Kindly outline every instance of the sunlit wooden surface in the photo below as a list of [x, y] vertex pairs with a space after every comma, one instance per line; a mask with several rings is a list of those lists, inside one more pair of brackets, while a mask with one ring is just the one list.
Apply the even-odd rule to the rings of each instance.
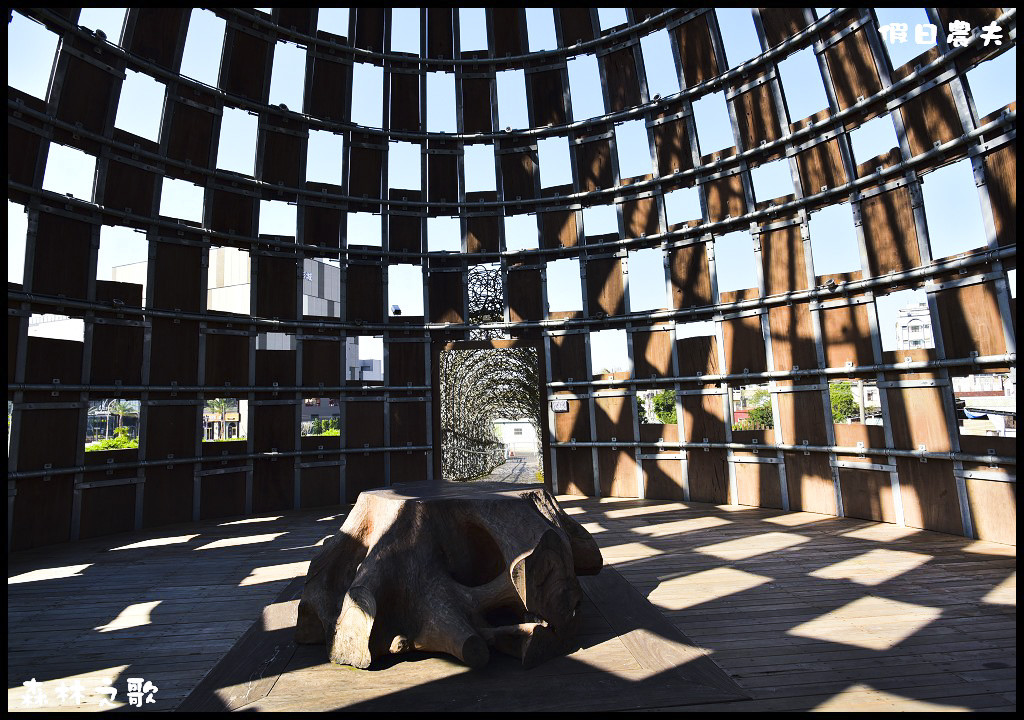
[[[607, 561], [752, 696], [749, 702], [675, 708], [681, 710], [1014, 710], [1016, 701], [1015, 547], [863, 521], [745, 507], [649, 501], [561, 497], [562, 505], [593, 533]], [[24, 682], [36, 679], [47, 702], [32, 709], [79, 711], [104, 710], [93, 688], [108, 678], [118, 690], [113, 706], [126, 706], [127, 678], [143, 677], [159, 687], [147, 709], [174, 709], [294, 577], [303, 575], [319, 541], [336, 530], [343, 520], [343, 508], [288, 512], [238, 521], [212, 521], [45, 548], [11, 556], [8, 567], [8, 707], [26, 710]], [[59, 702], [60, 686], [69, 687], [77, 680], [86, 691], [81, 703]]]

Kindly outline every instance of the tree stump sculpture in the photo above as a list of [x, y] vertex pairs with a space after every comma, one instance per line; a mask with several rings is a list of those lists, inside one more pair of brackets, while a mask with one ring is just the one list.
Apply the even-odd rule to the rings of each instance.
[[519, 658], [529, 668], [566, 650], [575, 632], [582, 593], [576, 574], [596, 574], [602, 566], [601, 552], [588, 532], [564, 512], [553, 497], [542, 488], [478, 482], [472, 485], [443, 486], [420, 484], [363, 492], [340, 530], [311, 562], [298, 611], [296, 641], [327, 646], [331, 662], [365, 668], [381, 656], [417, 650], [449, 653], [474, 668], [488, 663], [490, 646]]

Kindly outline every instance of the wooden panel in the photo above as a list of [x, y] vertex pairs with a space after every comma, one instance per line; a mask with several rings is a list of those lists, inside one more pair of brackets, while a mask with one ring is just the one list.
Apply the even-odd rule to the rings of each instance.
[[817, 194], [823, 190], [841, 186], [847, 182], [846, 172], [843, 166], [837, 139], [832, 139], [819, 143], [796, 154], [798, 171], [802, 188], [806, 194]]
[[281, 386], [295, 386], [296, 350], [255, 350], [255, 371], [256, 385], [263, 387], [271, 386], [276, 383]]
[[304, 339], [302, 343], [302, 382], [304, 386], [314, 386], [321, 384], [328, 386], [341, 385], [341, 345], [338, 341]]
[[459, 323], [464, 322], [463, 274], [459, 272], [436, 272], [428, 272], [428, 297], [430, 322], [438, 322]]
[[461, 84], [463, 99], [463, 115], [465, 133], [480, 133], [492, 131], [492, 86], [493, 80], [489, 78], [463, 78]]
[[621, 315], [625, 310], [623, 277], [621, 270], [621, 261], [617, 258], [603, 258], [586, 261], [586, 279], [588, 306], [591, 316], [601, 312], [607, 315]]
[[385, 403], [381, 401], [358, 401], [350, 399], [344, 403], [345, 409], [344, 434], [345, 448], [381, 447], [385, 446], [384, 435]]
[[502, 216], [494, 215], [470, 215], [466, 217], [467, 231], [467, 253], [498, 252], [499, 248], [499, 225]]
[[811, 314], [807, 303], [795, 303], [795, 304], [769, 308], [768, 314], [772, 345], [774, 370], [788, 370], [792, 368], [812, 368], [818, 366]]
[[561, 31], [561, 47], [569, 47], [578, 43], [595, 39], [596, 35], [589, 8], [583, 7], [568, 8], [556, 8], [557, 18], [557, 25]]
[[776, 428], [777, 437], [781, 437], [783, 443], [800, 445], [806, 441], [811, 445], [829, 445], [825, 429], [825, 419], [820, 390], [777, 393], [781, 428]]
[[427, 8], [427, 56], [431, 58], [446, 59], [453, 59], [453, 8]]
[[904, 122], [907, 138], [913, 155], [918, 155], [931, 150], [935, 142], [946, 143], [960, 136], [963, 129], [949, 83], [945, 83], [929, 90], [904, 103], [900, 109]]
[[739, 217], [747, 212], [741, 176], [737, 174], [707, 182], [704, 186], [707, 194], [708, 212], [710, 222], [718, 222], [728, 217]]
[[390, 446], [400, 447], [408, 445], [427, 445], [426, 416], [427, 407], [425, 403], [415, 402], [393, 402], [388, 404], [390, 424]]
[[219, 86], [225, 91], [265, 104], [268, 100], [270, 75], [269, 71], [272, 60], [272, 48], [269, 42], [261, 37], [253, 35], [229, 24], [227, 28], [224, 47], [224, 56], [221, 69]]
[[[263, 142], [263, 161], [259, 179], [273, 185], [283, 185], [290, 188], [298, 187], [301, 183], [300, 172], [300, 159], [304, 150], [302, 139], [290, 133], [274, 132], [272, 128], [262, 128], [260, 132]], [[288, 234], [294, 236], [294, 232]]]
[[281, 27], [305, 34], [315, 34], [315, 30], [317, 23], [317, 14], [312, 8], [277, 8], [276, 21]]
[[346, 118], [345, 98], [347, 97], [347, 90], [351, 85], [351, 66], [314, 53], [308, 62], [312, 62], [311, 81], [311, 90], [306, 101], [310, 114], [318, 118], [336, 121], [340, 121]]
[[867, 304], [861, 304], [823, 310], [823, 340], [827, 367], [843, 367], [848, 361], [854, 365], [866, 365], [874, 363]]
[[508, 141], [498, 140], [498, 147], [503, 187], [503, 193], [506, 200], [535, 197], [535, 177], [537, 169], [536, 149], [527, 147], [522, 149], [512, 150], [520, 146], [515, 143]]
[[922, 444], [931, 452], [947, 452], [951, 450], [949, 432], [943, 407], [941, 389], [936, 387], [904, 387], [883, 389], [887, 394], [895, 446], [900, 449], [917, 450]]
[[392, 71], [390, 75], [391, 89], [390, 119], [391, 129], [400, 131], [417, 132], [422, 131], [422, 125], [420, 117], [420, 75], [416, 73], [408, 73]]
[[716, 336], [703, 336], [682, 339], [677, 341], [677, 350], [679, 369], [679, 375], [684, 376], [715, 374], [719, 372], [717, 341]]
[[458, 198], [457, 154], [451, 153], [442, 153], [429, 153], [427, 157], [428, 200], [435, 203], [444, 202], [455, 202]]
[[352, 320], [360, 320], [371, 323], [380, 323], [384, 321], [383, 270], [381, 266], [354, 264], [349, 264], [347, 269], [346, 298], [347, 319]]
[[683, 422], [686, 442], [725, 442], [726, 436], [724, 405], [724, 397], [720, 395], [684, 395], [681, 399], [683, 414]]
[[175, 382], [181, 385], [191, 385], [197, 383], [197, 361], [199, 349], [199, 327], [196, 321], [184, 321], [155, 317], [151, 320], [152, 326], [152, 347], [151, 354], [150, 385], [168, 385]]
[[633, 453], [629, 450], [612, 448], [599, 448], [597, 454], [601, 493], [602, 497], [618, 497], [637, 498], [638, 494], [636, 467]]
[[1000, 247], [1016, 244], [1016, 140], [996, 151], [984, 156], [984, 163], [986, 182], [995, 226], [997, 242]]
[[631, 405], [636, 403], [631, 396], [597, 396], [595, 400], [595, 417], [598, 441], [630, 441], [634, 440], [633, 427], [633, 413]]
[[[34, 186], [36, 171], [42, 146], [42, 141], [39, 135], [9, 124], [7, 133], [8, 161], [8, 180], [30, 186]], [[9, 200], [25, 205], [28, 201], [28, 195], [9, 187], [8, 194]], [[9, 87], [9, 95], [14, 91]], [[45, 113], [45, 108], [39, 111]]]
[[190, 522], [192, 517], [193, 497], [194, 488], [192, 466], [177, 465], [169, 468], [165, 466], [151, 467], [146, 470], [146, 477], [143, 513], [143, 526], [148, 528], [168, 524]]
[[300, 479], [301, 496], [300, 505], [305, 508], [323, 507], [327, 505], [337, 505], [341, 503], [341, 483], [338, 476], [338, 467], [308, 467], [302, 469]]
[[155, 280], [147, 292], [151, 305], [156, 308], [194, 312], [198, 312], [200, 308], [200, 299], [203, 293], [201, 273], [202, 261], [202, 249], [198, 247], [181, 245], [165, 242], [157, 242], [155, 262], [160, 271], [155, 274]]
[[[848, 447], [856, 447], [858, 442], [863, 443], [865, 448], [882, 448], [886, 446], [884, 426], [878, 425], [870, 425], [856, 422], [834, 424], [834, 434], [837, 446]], [[871, 455], [869, 456], [836, 454], [839, 461], [868, 462], [879, 464], [888, 464], [888, 459], [883, 455]]]
[[385, 486], [384, 461], [384, 454], [352, 454], [346, 455], [345, 484], [345, 502], [355, 502], [361, 491]]
[[991, 281], [979, 284], [943, 290], [936, 293], [939, 320], [946, 356], [950, 358], [968, 358], [973, 351], [983, 355], [1003, 354], [1007, 351], [1002, 320], [997, 302], [996, 288]]
[[802, 240], [799, 226], [792, 225], [777, 230], [766, 232], [760, 235], [761, 253], [761, 260], [764, 273], [765, 290], [766, 296], [808, 289], [807, 274]]
[[205, 476], [201, 478], [200, 487], [200, 519], [203, 520], [243, 515], [245, 510], [245, 491], [246, 479], [245, 472]]
[[709, 305], [713, 304], [711, 281], [708, 262], [706, 245], [700, 244], [670, 250], [670, 267], [672, 287], [673, 307], [679, 309]]
[[233, 192], [214, 186], [213, 191], [213, 199], [210, 216], [210, 225], [213, 230], [246, 236], [253, 235], [255, 230], [253, 219], [256, 205], [256, 198], [251, 195]]
[[263, 318], [280, 319], [296, 319], [301, 312], [297, 305], [298, 261], [294, 258], [265, 255], [256, 255], [257, 272], [256, 315]]
[[17, 494], [14, 499], [11, 532], [11, 550], [23, 550], [49, 544], [65, 542], [70, 539], [70, 527], [73, 491], [73, 476], [66, 475], [46, 478], [30, 478], [16, 481]]
[[882, 87], [871, 53], [864, 29], [860, 28], [838, 42], [826, 48], [825, 53], [829, 71], [832, 78], [839, 109], [844, 110], [857, 103], [859, 97], [869, 97], [881, 91]]
[[162, 460], [173, 458], [192, 457], [195, 453], [195, 443], [199, 434], [199, 426], [195, 406], [187, 405], [174, 405], [166, 406], [154, 405], [147, 408], [146, 441], [145, 457], [149, 460]]
[[766, 357], [763, 334], [759, 314], [723, 321], [723, 339], [725, 344], [726, 364], [726, 372], [730, 374], [748, 371], [754, 373], [767, 371]]
[[96, 323], [93, 327], [92, 360], [90, 366], [90, 381], [95, 384], [108, 385], [118, 384], [133, 385], [142, 384], [141, 371], [143, 356], [144, 330], [140, 327]]
[[664, 176], [692, 169], [693, 161], [691, 144], [684, 119], [677, 119], [657, 125], [653, 128], [658, 166], [660, 175]]
[[376, 52], [383, 52], [385, 11], [383, 7], [361, 7], [354, 10], [355, 16], [354, 29], [354, 46]]
[[636, 65], [632, 45], [598, 57], [603, 69], [608, 96], [608, 112], [617, 112], [639, 105], [641, 101]]
[[400, 386], [409, 384], [422, 386], [426, 384], [424, 349], [424, 343], [414, 342], [387, 342], [388, 356], [389, 380], [391, 384]]
[[45, 405], [38, 405], [39, 409], [23, 410], [21, 415], [20, 438], [18, 449], [17, 469], [22, 471], [43, 470], [48, 464], [54, 469], [75, 465], [77, 453], [83, 440], [78, 433], [79, 409], [47, 409]]
[[[388, 248], [393, 252], [422, 252], [422, 222], [420, 216], [388, 214], [387, 218], [388, 228]], [[418, 193], [409, 194], [419, 201], [422, 196]]]
[[771, 7], [759, 8], [760, 16], [768, 46], [773, 47], [799, 32], [807, 25], [805, 8]]
[[130, 14], [129, 21], [132, 30], [126, 46], [129, 51], [139, 57], [172, 70], [178, 70], [183, 46], [179, 47], [179, 35], [183, 25], [187, 26], [190, 15], [189, 8], [137, 8]]
[[642, 463], [644, 474], [644, 498], [651, 499], [682, 500], [684, 496], [683, 491], [681, 462], [677, 459], [644, 459]]
[[[29, 336], [27, 340], [24, 382], [31, 384], [80, 384], [82, 377], [83, 342], [79, 341]], [[30, 402], [38, 401], [42, 402], [71, 401], [78, 401], [77, 393], [54, 393], [29, 391], [25, 396], [25, 401]]]
[[157, 175], [137, 167], [111, 159], [109, 163], [103, 191], [103, 204], [105, 208], [119, 210], [144, 216], [150, 216], [153, 212], [153, 204]]
[[288, 460], [254, 460], [253, 479], [253, 512], [258, 513], [287, 510], [294, 507], [294, 464]]
[[381, 199], [383, 150], [377, 148], [349, 145], [349, 191], [352, 196], [376, 199]]
[[592, 464], [590, 449], [585, 448], [558, 448], [555, 453], [558, 484], [558, 490], [560, 494], [595, 496], [595, 473]]
[[249, 340], [247, 336], [207, 333], [206, 337], [205, 374], [205, 383], [209, 386], [224, 386], [228, 385], [243, 386], [248, 385], [249, 371], [248, 373]]
[[837, 515], [835, 491], [831, 474], [828, 455], [821, 453], [784, 452], [790, 509], [832, 515]]
[[578, 243], [578, 237], [575, 211], [568, 210], [566, 211], [559, 211], [541, 212], [537, 214], [540, 225], [541, 248], [575, 247]]
[[702, 14], [678, 27], [675, 32], [686, 86], [690, 87], [715, 77], [719, 73], [709, 26], [706, 16]]
[[612, 171], [610, 145], [608, 139], [599, 139], [570, 145], [575, 152], [580, 190], [586, 192], [611, 188], [614, 184]]
[[422, 452], [391, 452], [390, 457], [390, 477], [392, 483], [423, 482], [427, 480], [427, 473], [429, 461], [429, 454]]
[[587, 360], [589, 355], [585, 335], [578, 333], [551, 337], [551, 382], [581, 381], [588, 379]]
[[28, 289], [33, 293], [87, 299], [89, 273], [90, 244], [93, 231], [89, 224], [39, 211], [31, 285]]
[[1016, 483], [966, 479], [967, 490], [975, 531], [979, 539], [1012, 545], [1016, 545]]
[[932, 530], [959, 535], [963, 535], [963, 528], [952, 470], [952, 462], [931, 460], [925, 463], [913, 458], [895, 458], [900, 486], [906, 526]]
[[737, 487], [737, 504], [759, 507], [776, 508], [782, 508], [782, 502], [779, 472], [775, 464], [742, 462], [733, 464]]
[[511, 322], [537, 321], [543, 319], [544, 312], [542, 290], [543, 283], [540, 269], [536, 268], [517, 269], [513, 266], [509, 268], [507, 277], [508, 289], [509, 317]]
[[916, 230], [909, 192], [906, 187], [901, 187], [874, 196], [862, 201], [860, 205], [863, 229], [868, 251], [870, 273], [874, 276], [884, 275], [890, 272], [913, 268], [920, 264]]
[[83, 539], [127, 531], [134, 529], [136, 486], [131, 484], [84, 489], [81, 493], [81, 508], [79, 538]]
[[728, 486], [729, 488], [726, 450], [689, 450], [687, 454], [687, 472], [691, 501], [723, 504], [728, 502]]
[[[66, 63], [65, 75], [60, 88], [56, 115], [58, 119], [99, 135], [103, 135], [107, 122], [107, 114], [113, 99], [119, 94], [122, 81], [120, 75], [124, 71], [125, 61], [109, 51], [103, 51], [99, 45], [94, 46], [83, 40], [79, 41], [70, 36], [63, 41], [58, 64]], [[58, 128], [53, 137], [59, 143], [76, 147], [94, 155], [100, 155], [98, 143], [78, 133]], [[108, 70], [72, 55], [68, 51], [73, 49], [109, 66]]]
[[850, 468], [839, 468], [839, 476], [845, 516], [893, 523], [897, 521], [893, 501], [890, 473]]
[[588, 404], [586, 400], [566, 399], [568, 406], [568, 412], [554, 414], [555, 422], [555, 438], [557, 442], [570, 442], [574, 440], [580, 442], [592, 440], [590, 428]]
[[625, 233], [626, 238], [644, 237], [658, 233], [659, 220], [657, 204], [653, 197], [623, 201], [622, 210]]
[[530, 96], [531, 127], [537, 127], [565, 124], [567, 119], [563, 90], [563, 71], [557, 68], [526, 73], [527, 90]]
[[765, 82], [748, 91], [740, 94], [733, 100], [735, 108], [739, 133], [745, 149], [758, 148], [763, 142], [771, 142], [780, 138], [782, 134], [780, 123], [775, 110], [769, 82]]
[[634, 378], [659, 377], [670, 377], [672, 373], [672, 360], [671, 356], [673, 337], [673, 330], [663, 330], [661, 331], [642, 331], [633, 333]]
[[527, 50], [523, 47], [522, 38], [526, 36], [525, 15], [523, 8], [506, 6], [491, 8], [489, 13], [492, 26], [494, 54], [498, 57], [523, 54]]

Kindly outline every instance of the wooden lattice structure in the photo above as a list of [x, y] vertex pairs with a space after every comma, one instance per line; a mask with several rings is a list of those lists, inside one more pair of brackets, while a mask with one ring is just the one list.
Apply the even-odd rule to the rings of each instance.
[[[491, 331], [540, 347], [547, 393], [546, 481], [554, 492], [756, 505], [878, 520], [1015, 543], [1015, 447], [1013, 438], [960, 435], [950, 378], [1015, 365], [1015, 312], [1006, 273], [1015, 267], [1016, 177], [1015, 106], [978, 118], [966, 71], [1014, 44], [1014, 9], [926, 10], [940, 30], [937, 47], [901, 67], [891, 67], [871, 9], [845, 9], [817, 19], [811, 9], [753, 9], [763, 53], [729, 71], [715, 13], [704, 9], [629, 9], [627, 24], [601, 32], [595, 9], [555, 9], [558, 49], [529, 53], [524, 9], [487, 10], [488, 51], [459, 52], [459, 12], [421, 9], [421, 57], [390, 52], [391, 11], [352, 9], [347, 37], [316, 30], [317, 9], [214, 10], [227, 24], [217, 88], [180, 76], [189, 9], [130, 9], [118, 44], [77, 25], [78, 9], [19, 10], [61, 37], [45, 101], [8, 88], [8, 198], [29, 213], [23, 283], [8, 288], [8, 399], [13, 403], [8, 482], [8, 534], [13, 549], [190, 520], [350, 502], [364, 489], [435, 477], [434, 365], [438, 348]], [[922, 203], [921, 176], [966, 157], [973, 166], [986, 232], [967, 253], [935, 258]], [[841, 201], [852, 205], [862, 267], [840, 278], [816, 273], [808, 228], [810, 211]], [[929, 350], [882, 351], [875, 299], [898, 288], [924, 288], [936, 346]], [[144, 230], [150, 248], [145, 307], [139, 285], [96, 280], [97, 252], [103, 223]], [[141, 401], [139, 449], [84, 453], [88, 402], [115, 396]], [[213, 247], [243, 248], [253, 260], [249, 316], [207, 309], [209, 257]], [[158, 143], [114, 127], [122, 81], [129, 68], [167, 85]], [[789, 118], [777, 64], [806, 47], [817, 59], [830, 107], [810, 118]], [[215, 168], [224, 108], [240, 108], [260, 117], [254, 178]], [[72, 146], [97, 159], [91, 203], [41, 189], [52, 143]], [[760, 259], [755, 288], [719, 292], [714, 239], [734, 230], [749, 232]], [[834, 424], [829, 411], [829, 379], [874, 380], [880, 392], [883, 425]], [[303, 112], [268, 104], [273, 50], [282, 39], [306, 48]], [[303, 261], [309, 257], [340, 260], [340, 318], [303, 315]], [[664, 257], [665, 308], [632, 313], [628, 289], [629, 252], [655, 248]], [[249, 437], [230, 443], [203, 443], [199, 429], [205, 400], [227, 394], [247, 401]], [[607, 115], [574, 121], [566, 62], [581, 53], [596, 54]], [[736, 146], [708, 154], [698, 144], [692, 103], [712, 92], [725, 92]], [[649, 95], [640, 39], [667, 28], [682, 92], [665, 98]], [[383, 67], [383, 128], [366, 128], [350, 122], [355, 62]], [[774, 429], [734, 432], [729, 388], [759, 382], [771, 386]], [[471, 322], [466, 277], [481, 262], [499, 266], [503, 319], [481, 325]], [[418, 264], [424, 275], [424, 316], [388, 317], [388, 266]], [[506, 130], [497, 123], [496, 72], [524, 69], [531, 128]], [[340, 185], [306, 182], [306, 148], [310, 129], [343, 136]], [[583, 312], [548, 312], [546, 262], [579, 259]], [[427, 72], [454, 75], [458, 133], [426, 132]], [[613, 125], [642, 119], [650, 141], [650, 173], [621, 178]], [[859, 165], [851, 152], [850, 130], [885, 112], [892, 117], [900, 147]], [[589, 358], [590, 334], [606, 329], [626, 329], [633, 372], [601, 377]], [[345, 377], [345, 339], [368, 335], [384, 337], [383, 382], [369, 383]], [[205, 189], [201, 224], [159, 215], [163, 177], [189, 181]], [[342, 436], [300, 436], [299, 406], [306, 397], [334, 397], [342, 409]], [[542, 189], [538, 169], [538, 140], [568, 138], [573, 185]], [[419, 145], [421, 190], [386, 190], [390, 140]], [[464, 148], [480, 141], [495, 147], [496, 192], [465, 192]], [[756, 198], [750, 170], [780, 157], [788, 161], [796, 193], [782, 198]], [[949, 47], [942, 29], [962, 16], [976, 28], [996, 20], [1007, 34], [1001, 46]], [[633, 395], [668, 388], [675, 392], [678, 425], [641, 425]], [[49, 312], [84, 320], [82, 343], [29, 336], [29, 317]], [[286, 201], [298, 207], [295, 236], [258, 235], [260, 200]], [[445, 214], [460, 217], [461, 251], [427, 252], [427, 219]], [[664, 196], [677, 188], [698, 188], [702, 218], [669, 226]], [[537, 248], [508, 252], [503, 217], [527, 213], [536, 220]], [[381, 247], [348, 238], [347, 212], [381, 214]], [[618, 232], [587, 236], [582, 210], [593, 205], [613, 205]], [[676, 340], [676, 324], [712, 320], [713, 335]], [[289, 333], [293, 350], [257, 349], [258, 334]]]

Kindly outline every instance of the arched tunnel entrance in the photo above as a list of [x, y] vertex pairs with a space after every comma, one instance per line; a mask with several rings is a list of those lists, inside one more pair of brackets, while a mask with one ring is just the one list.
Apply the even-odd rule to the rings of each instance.
[[434, 454], [435, 476], [447, 481], [465, 481], [485, 478], [523, 482], [549, 481], [547, 422], [542, 412], [546, 379], [541, 344], [530, 341], [496, 339], [475, 341], [463, 341], [434, 345]]

